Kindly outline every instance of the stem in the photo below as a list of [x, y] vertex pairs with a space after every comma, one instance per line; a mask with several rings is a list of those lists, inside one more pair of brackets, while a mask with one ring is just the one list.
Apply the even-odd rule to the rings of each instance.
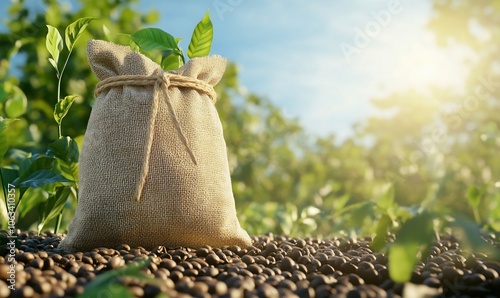
[[[56, 224], [54, 230], [54, 234], [57, 234], [60, 228], [61, 222], [62, 222], [63, 212], [64, 208], [56, 218]], [[77, 190], [73, 187], [71, 187], [71, 191], [74, 197], [78, 200], [77, 197]]]
[[77, 187], [71, 187], [71, 191], [73, 195], [77, 202], [78, 202], [78, 191]]
[[[60, 73], [58, 73], [58, 97], [57, 102], [59, 102], [62, 100], [61, 97], [61, 84], [63, 75], [68, 62], [72, 52], [73, 48], [74, 47], [72, 47], [69, 52], [65, 62], [62, 69]], [[62, 136], [62, 122], [58, 123], [58, 138], [61, 138]]]
[[[57, 100], [58, 104], [62, 99], [61, 98], [61, 84], [63, 75], [70, 57], [73, 49], [73, 46], [69, 51], [68, 55], [64, 64], [60, 72], [58, 72], [58, 83], [57, 94], [58, 92], [57, 98], [58, 96]], [[56, 235], [60, 227], [60, 225], [62, 221], [63, 211], [61, 211], [61, 213], [57, 216], [56, 220], [56, 224], [54, 230], [54, 232]], [[58, 124], [58, 139], [62, 138], [62, 122], [61, 120]]]
[[[62, 136], [62, 124], [60, 121], [58, 124], [58, 138], [61, 138]], [[58, 89], [58, 103], [60, 100], [60, 90], [61, 80], [62, 76], [59, 76]]]
[[58, 215], [56, 219], [56, 222], [54, 230], [54, 234], [57, 234], [59, 230], [62, 220], [63, 211], [61, 211]]
[[[61, 97], [61, 84], [63, 75], [67, 65], [73, 49], [73, 46], [69, 51], [68, 55], [62, 69], [58, 76], [58, 97], [57, 101], [58, 103], [62, 100]], [[57, 216], [56, 221], [55, 230], [54, 228], [54, 232], [56, 235], [60, 227], [60, 225], [62, 221], [63, 211], [61, 211], [61, 213]], [[61, 120], [58, 124], [58, 139], [62, 138], [62, 122]]]
[[477, 224], [480, 224], [481, 220], [480, 222], [480, 217], [478, 208], [477, 206], [473, 206], [473, 212], [474, 218]]

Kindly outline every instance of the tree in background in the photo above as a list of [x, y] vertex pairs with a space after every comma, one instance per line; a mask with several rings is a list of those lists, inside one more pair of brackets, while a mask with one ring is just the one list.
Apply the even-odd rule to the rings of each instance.
[[394, 111], [388, 118], [373, 117], [367, 120], [360, 131], [359, 137], [369, 137], [375, 142], [369, 149], [370, 163], [377, 178], [386, 178], [395, 183], [396, 196], [401, 204], [419, 203], [423, 198], [436, 199], [434, 203], [471, 214], [466, 199], [479, 189], [484, 191], [481, 218], [486, 219], [491, 209], [498, 213], [499, 205], [500, 158], [498, 153], [500, 144], [500, 120], [499, 116], [500, 80], [499, 71], [500, 53], [498, 45], [500, 41], [500, 6], [497, 2], [487, 1], [433, 1], [434, 13], [428, 27], [436, 36], [438, 44], [443, 47], [450, 47], [456, 44], [468, 47], [475, 52], [478, 58], [469, 62], [470, 72], [464, 84], [466, 90], [465, 95], [458, 94], [454, 91], [431, 88], [429, 94], [420, 94], [414, 91], [400, 92], [381, 99], [374, 99], [373, 104], [381, 110]]
[[[57, 99], [57, 84], [53, 83], [54, 71], [47, 59], [47, 52], [45, 46], [45, 37], [47, 33], [47, 23], [63, 31], [66, 26], [80, 17], [91, 16], [98, 18], [100, 23], [91, 25], [81, 40], [90, 38], [105, 39], [112, 41], [118, 41], [120, 36], [116, 34], [107, 35], [103, 25], [112, 33], [133, 32], [138, 28], [156, 22], [159, 17], [157, 11], [142, 15], [127, 6], [136, 0], [120, 0], [100, 1], [80, 0], [78, 12], [70, 10], [65, 1], [51, 0], [38, 1], [36, 6], [27, 6], [23, 0], [13, 2], [9, 9], [9, 17], [6, 24], [9, 31], [0, 35], [0, 54], [2, 66], [6, 66], [0, 75], [2, 79], [12, 82], [20, 87], [28, 99], [27, 109], [20, 120], [13, 124], [10, 141], [12, 146], [21, 147], [31, 146], [36, 147], [40, 144], [45, 144], [57, 138], [57, 131], [56, 124], [52, 119], [53, 107]], [[85, 42], [80, 41], [65, 70], [72, 75], [63, 79], [62, 88], [67, 94], [77, 94], [76, 102], [67, 119], [67, 135], [78, 137], [84, 133], [93, 100], [93, 89], [97, 81], [91, 72], [87, 62], [85, 47]], [[10, 58], [16, 53], [22, 62], [17, 65], [10, 65]]]

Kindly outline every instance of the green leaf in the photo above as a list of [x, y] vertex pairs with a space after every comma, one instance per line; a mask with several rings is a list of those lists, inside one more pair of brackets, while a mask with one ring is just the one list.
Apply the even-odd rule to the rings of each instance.
[[38, 154], [32, 156], [25, 159], [20, 163], [19, 170], [19, 178], [20, 182], [33, 173], [40, 170], [50, 170], [55, 164], [55, 158]]
[[10, 96], [8, 91], [6, 89], [10, 88], [9, 87], [9, 82], [4, 82], [6, 83], [0, 84], [0, 104], [5, 102]]
[[379, 221], [378, 222], [376, 228], [376, 234], [374, 238], [371, 246], [374, 251], [380, 251], [386, 244], [386, 239], [388, 231], [391, 226], [392, 222], [391, 218], [387, 215], [383, 215]]
[[59, 124], [61, 124], [63, 118], [65, 117], [74, 101], [74, 99], [78, 96], [71, 95], [67, 96], [58, 102], [55, 106], [54, 113], [54, 117], [55, 121]]
[[123, 285], [115, 282], [111, 282], [107, 284], [105, 284], [97, 288], [93, 288], [92, 290], [86, 291], [82, 294], [76, 297], [81, 298], [90, 298], [99, 297], [100, 292], [101, 293], [113, 293], [113, 297], [131, 298], [135, 297], [126, 286]]
[[467, 192], [467, 199], [469, 203], [472, 207], [478, 207], [483, 196], [486, 190], [485, 186], [480, 189], [476, 186], [474, 185], [470, 185]]
[[64, 208], [66, 202], [68, 198], [71, 193], [71, 188], [67, 186], [57, 187], [55, 192], [43, 203], [39, 211], [40, 220], [38, 226], [38, 234], [42, 231], [46, 224], [60, 214]]
[[162, 69], [167, 70], [175, 70], [182, 66], [183, 64], [183, 62], [181, 56], [174, 54], [170, 54], [162, 60], [161, 65]]
[[60, 174], [54, 172], [50, 170], [39, 170], [29, 175], [19, 183], [19, 187], [24, 188], [31, 188], [29, 187], [35, 188], [54, 183], [72, 182], [74, 181], [69, 180]]
[[9, 118], [13, 118], [18, 117], [22, 115], [26, 112], [28, 103], [27, 98], [23, 91], [18, 87], [13, 85], [12, 88], [12, 95], [6, 102], [4, 107], [5, 113]]
[[74, 45], [78, 39], [85, 30], [87, 27], [95, 18], [91, 17], [84, 17], [86, 18], [81, 18], [77, 20], [71, 24], [66, 27], [65, 32], [65, 41], [67, 49], [70, 51], [73, 49]]
[[173, 36], [162, 30], [157, 28], [145, 28], [147, 29], [142, 29], [129, 36], [137, 45], [140, 48], [144, 51], [161, 50], [159, 51], [174, 50], [179, 50], [177, 44], [176, 40]]
[[63, 137], [50, 144], [48, 147], [47, 155], [55, 157], [65, 162], [70, 163], [77, 163], [79, 156], [79, 151], [77, 143], [72, 139], [68, 135], [67, 137]]
[[194, 30], [188, 49], [188, 57], [191, 58], [207, 56], [210, 52], [213, 38], [213, 26], [210, 18], [208, 10], [204, 17], [197, 25]]
[[5, 168], [0, 168], [1, 174], [2, 179], [3, 177], [3, 181], [0, 181], [0, 184], [7, 186], [10, 182], [12, 184], [13, 181], [19, 177], [19, 171], [16, 169], [9, 168], [3, 167]]
[[49, 57], [48, 60], [50, 64], [54, 67], [54, 70], [55, 68], [57, 72], [58, 71], [58, 67], [56, 61], [55, 63], [54, 59]]
[[421, 249], [430, 244], [434, 236], [433, 221], [436, 215], [429, 213], [422, 213], [406, 221], [396, 235], [396, 239], [389, 251], [389, 273], [392, 280], [397, 283], [401, 282], [406, 282], [410, 280], [413, 269], [418, 260], [417, 256]]
[[26, 216], [30, 217], [30, 221], [33, 217], [33, 222], [37, 222], [38, 218], [29, 213], [34, 209], [40, 211], [39, 206], [47, 200], [49, 195], [47, 191], [43, 190], [43, 188], [32, 188], [25, 191], [17, 208], [16, 211], [20, 219], [24, 221], [26, 218]]
[[58, 63], [60, 51], [63, 49], [63, 41], [61, 36], [58, 30], [54, 27], [50, 25], [47, 25], [48, 31], [46, 38], [46, 47], [53, 60], [51, 63], [58, 72], [57, 62]]
[[102, 26], [102, 28], [103, 32], [105, 37], [106, 37], [107, 40], [110, 40], [111, 38], [111, 32], [104, 23]]
[[6, 136], [8, 126], [12, 123], [19, 119], [11, 119], [0, 117], [0, 165], [2, 161], [4, 156], [8, 149], [7, 134]]
[[465, 250], [473, 252], [482, 252], [488, 255], [489, 258], [494, 259], [500, 261], [500, 251], [494, 246], [489, 243], [481, 236], [482, 234], [480, 229], [477, 224], [460, 216], [455, 216], [450, 225], [458, 235]]
[[[151, 259], [147, 259], [136, 262], [130, 264], [123, 268], [110, 271], [101, 274], [85, 286], [85, 290], [83, 294], [76, 297], [81, 298], [85, 298], [98, 297], [100, 294], [109, 290], [112, 288], [115, 297], [133, 297], [127, 288], [117, 283], [118, 278], [123, 276], [142, 277], [140, 270], [146, 267], [151, 263]], [[119, 294], [118, 296], [117, 291]]]
[[373, 202], [361, 202], [352, 204], [345, 207], [341, 211], [335, 214], [344, 214], [348, 212], [350, 213], [344, 216], [346, 219], [344, 224], [348, 227], [356, 227], [365, 220], [368, 216], [372, 216], [374, 212], [374, 208], [375, 206]]
[[78, 144], [74, 140], [69, 137], [63, 137], [54, 142], [50, 144], [47, 153], [48, 156], [52, 156], [57, 158], [57, 167], [62, 175], [70, 180], [78, 181], [78, 173], [79, 165], [78, 167], [79, 151]]
[[384, 211], [386, 211], [393, 207], [394, 203], [395, 193], [394, 188], [392, 183], [387, 183], [389, 184], [384, 185], [382, 192], [380, 196], [377, 201], [377, 206], [383, 210]]
[[21, 188], [21, 192], [26, 189], [32, 187], [34, 188], [43, 186], [50, 183], [74, 182], [66, 178], [56, 171], [55, 172], [56, 158], [53, 157], [37, 154], [22, 161], [19, 167], [19, 177], [11, 183]]

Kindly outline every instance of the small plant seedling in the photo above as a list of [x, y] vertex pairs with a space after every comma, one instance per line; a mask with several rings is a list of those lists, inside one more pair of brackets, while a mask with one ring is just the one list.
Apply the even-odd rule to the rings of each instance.
[[[175, 38], [170, 34], [158, 28], [144, 28], [128, 36], [132, 42], [131, 48], [136, 48], [141, 52], [147, 55], [151, 58], [154, 56], [152, 52], [161, 52], [159, 63], [164, 70], [174, 70], [184, 65], [186, 61], [182, 50], [178, 44], [183, 38]], [[210, 52], [213, 39], [213, 25], [208, 11], [203, 18], [196, 26], [193, 32], [190, 43], [188, 47], [187, 56], [191, 59], [193, 58], [207, 56]]]
[[[50, 57], [47, 59], [56, 72], [57, 82], [57, 98], [53, 113], [54, 119], [58, 126], [58, 139], [49, 145], [48, 149], [45, 153], [29, 154], [20, 163], [19, 169], [11, 169], [13, 180], [12, 184], [19, 190], [19, 197], [15, 205], [15, 211], [22, 201], [24, 195], [29, 188], [40, 188], [44, 187], [44, 191], [48, 192], [48, 198], [41, 203], [33, 206], [28, 206], [30, 210], [37, 207], [39, 218], [37, 229], [39, 233], [52, 220], [56, 217], [56, 222], [54, 232], [57, 233], [60, 225], [65, 204], [71, 194], [77, 199], [78, 187], [78, 147], [75, 141], [69, 137], [63, 137], [62, 130], [62, 121], [67, 114], [76, 96], [71, 94], [61, 99], [61, 84], [64, 72], [75, 46], [76, 42], [94, 18], [88, 17], [78, 19], [65, 28], [64, 41], [59, 31], [51, 25], [47, 25], [48, 31], [46, 38], [46, 47]], [[5, 138], [6, 127], [14, 120], [10, 119], [0, 119], [0, 153], [2, 158], [6, 151], [6, 142], [1, 141]], [[66, 46], [67, 54], [64, 63], [60, 66], [60, 57]], [[53, 186], [51, 188], [45, 187], [49, 185]], [[1, 170], [0, 175], [5, 171]]]

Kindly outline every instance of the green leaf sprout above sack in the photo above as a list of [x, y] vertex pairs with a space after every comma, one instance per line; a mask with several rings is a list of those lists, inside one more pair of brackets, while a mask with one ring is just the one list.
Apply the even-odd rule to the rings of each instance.
[[[131, 48], [136, 48], [141, 52], [159, 63], [164, 70], [174, 70], [184, 65], [186, 61], [182, 50], [179, 46], [180, 38], [176, 38], [170, 34], [158, 28], [145, 28], [127, 36], [132, 40]], [[201, 21], [197, 25], [194, 30], [188, 49], [187, 57], [191, 58], [207, 56], [210, 52], [213, 39], [213, 26], [208, 11]], [[155, 59], [155, 53], [161, 52], [160, 59]]]
[[188, 48], [188, 57], [191, 58], [207, 56], [209, 53], [211, 48], [213, 37], [213, 27], [208, 11], [204, 17], [197, 25], [193, 33], [191, 41]]

